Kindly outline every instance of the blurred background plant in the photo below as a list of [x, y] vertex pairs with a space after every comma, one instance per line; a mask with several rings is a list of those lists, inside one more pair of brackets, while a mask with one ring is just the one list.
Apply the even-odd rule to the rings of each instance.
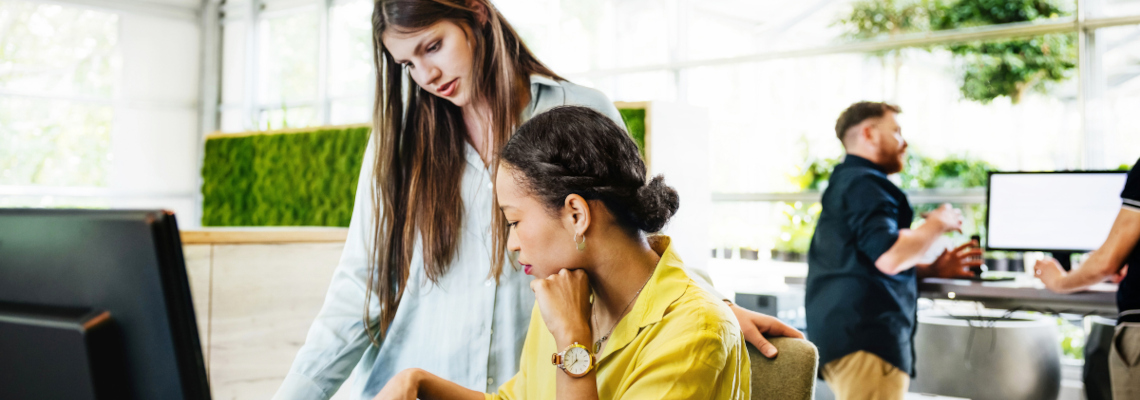
[[[951, 188], [964, 189], [985, 187], [989, 171], [998, 170], [995, 166], [985, 161], [967, 156], [953, 155], [943, 159], [936, 159], [911, 150], [905, 161], [903, 171], [898, 175], [901, 188], [913, 190]], [[779, 202], [775, 208], [778, 230], [772, 253], [773, 259], [784, 261], [799, 261], [807, 253], [821, 209], [820, 203], [805, 204], [801, 202]], [[814, 158], [805, 155], [805, 161], [794, 170], [798, 172], [787, 177], [801, 191], [825, 191], [833, 169], [840, 161], [836, 158]], [[955, 204], [954, 206], [963, 210], [964, 220], [962, 232], [953, 234], [952, 241], [963, 242], [976, 233], [984, 237], [985, 204]], [[920, 215], [936, 208], [940, 204], [928, 203], [911, 204], [915, 211], [916, 221], [921, 220]]]
[[[1018, 104], [1028, 90], [1034, 90], [1046, 93], [1050, 83], [1060, 82], [1070, 78], [1077, 65], [1077, 52], [1076, 35], [1071, 33], [1043, 35], [1020, 39], [990, 42], [979, 42], [953, 45], [946, 47], [959, 59], [962, 78], [961, 92], [964, 98], [986, 104], [998, 97], [1008, 96], [1013, 104]], [[1074, 2], [1065, 3], [1053, 0], [960, 0], [948, 3], [935, 2], [930, 13], [930, 25], [933, 30], [945, 30], [976, 26], [1034, 21], [1044, 19], [1054, 19], [1071, 15]]]
[[776, 211], [782, 217], [777, 219], [780, 233], [775, 242], [772, 252], [773, 259], [781, 261], [806, 261], [806, 257], [822, 207], [821, 203], [817, 202], [807, 204], [798, 201], [796, 202], [782, 202], [777, 204]]
[[1083, 328], [1076, 323], [1071, 322], [1062, 317], [1057, 317], [1056, 319], [1060, 333], [1062, 353], [1065, 357], [1076, 360], [1083, 360], [1083, 354], [1086, 338], [1086, 334]]
[[[1076, 34], [1061, 33], [1006, 40], [955, 44], [942, 47], [951, 52], [958, 63], [956, 67], [961, 78], [960, 92], [965, 99], [987, 104], [999, 97], [1009, 97], [1013, 104], [1019, 103], [1027, 91], [1034, 90], [1045, 94], [1052, 83], [1062, 82], [1070, 78], [1077, 65]], [[851, 14], [837, 19], [836, 24], [847, 28], [846, 37], [853, 39], [887, 38], [901, 34], [955, 29], [998, 24], [1026, 22], [1072, 16], [1074, 3], [1054, 0], [959, 0], [955, 1], [929, 0], [866, 0], [854, 3]], [[885, 99], [892, 100], [897, 98], [898, 75], [904, 61], [898, 49], [874, 53], [886, 65], [890, 64], [894, 73], [894, 92]]]

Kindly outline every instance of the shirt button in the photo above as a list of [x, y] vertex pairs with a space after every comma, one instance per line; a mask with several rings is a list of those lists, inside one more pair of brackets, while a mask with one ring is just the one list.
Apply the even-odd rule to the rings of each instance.
[[494, 384], [494, 379], [492, 378], [488, 378], [487, 381], [488, 384], [491, 385], [489, 384]]
[[492, 285], [494, 281], [492, 280], [494, 279], [489, 279], [485, 281], [485, 286], [489, 286], [488, 287]]
[[489, 182], [487, 185], [487, 186], [489, 189], [493, 189], [493, 183]]
[[490, 332], [488, 333], [493, 335], [493, 329], [490, 329], [489, 331]]

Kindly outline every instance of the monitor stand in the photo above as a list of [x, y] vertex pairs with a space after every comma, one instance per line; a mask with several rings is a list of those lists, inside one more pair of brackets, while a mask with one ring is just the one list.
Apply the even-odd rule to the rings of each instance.
[[1058, 261], [1062, 268], [1066, 271], [1070, 271], [1072, 266], [1071, 263], [1072, 256], [1075, 252], [1065, 251], [1051, 251], [1051, 256]]
[[123, 372], [126, 366], [120, 361], [123, 353], [110, 312], [97, 310], [8, 303], [0, 303], [0, 358], [0, 398], [65, 398], [77, 400], [114, 399], [128, 398]]

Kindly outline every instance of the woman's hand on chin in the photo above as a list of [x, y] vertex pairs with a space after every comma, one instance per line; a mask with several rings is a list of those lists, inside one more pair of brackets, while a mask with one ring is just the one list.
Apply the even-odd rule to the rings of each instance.
[[393, 376], [378, 394], [374, 398], [374, 400], [416, 400], [418, 396], [419, 384], [418, 373], [420, 369], [410, 368], [402, 371]]
[[554, 336], [558, 346], [566, 346], [573, 342], [578, 342], [587, 346], [591, 335], [589, 323], [590, 305], [589, 298], [590, 294], [589, 281], [586, 273], [579, 269], [572, 270], [562, 269], [558, 273], [542, 279], [536, 279], [531, 282], [531, 288], [535, 293], [535, 297], [542, 316], [548, 328]]

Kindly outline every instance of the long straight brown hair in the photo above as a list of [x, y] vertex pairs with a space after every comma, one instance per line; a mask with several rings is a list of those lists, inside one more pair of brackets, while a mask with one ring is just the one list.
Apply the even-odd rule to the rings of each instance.
[[[520, 115], [529, 100], [530, 74], [538, 74], [562, 80], [535, 57], [489, 0], [376, 0], [372, 16], [374, 61], [378, 75], [373, 120], [375, 151], [373, 198], [375, 237], [370, 257], [367, 292], [364, 307], [364, 324], [371, 340], [378, 346], [394, 318], [406, 286], [417, 236], [420, 240], [426, 276], [434, 283], [446, 272], [456, 253], [464, 210], [460, 192], [465, 159], [466, 128], [460, 108], [449, 101], [432, 95], [411, 82], [406, 106], [404, 83], [413, 81], [384, 46], [381, 38], [386, 29], [396, 29], [401, 32], [415, 32], [442, 21], [451, 21], [464, 28], [473, 49], [473, 101], [482, 102], [490, 109], [491, 136], [488, 142], [495, 155], [519, 124]], [[495, 251], [496, 259], [489, 260], [490, 275], [497, 279], [502, 270], [504, 251]], [[378, 297], [380, 308], [377, 333], [369, 308], [373, 293]], [[491, 165], [494, 172], [498, 163], [496, 154]]]

